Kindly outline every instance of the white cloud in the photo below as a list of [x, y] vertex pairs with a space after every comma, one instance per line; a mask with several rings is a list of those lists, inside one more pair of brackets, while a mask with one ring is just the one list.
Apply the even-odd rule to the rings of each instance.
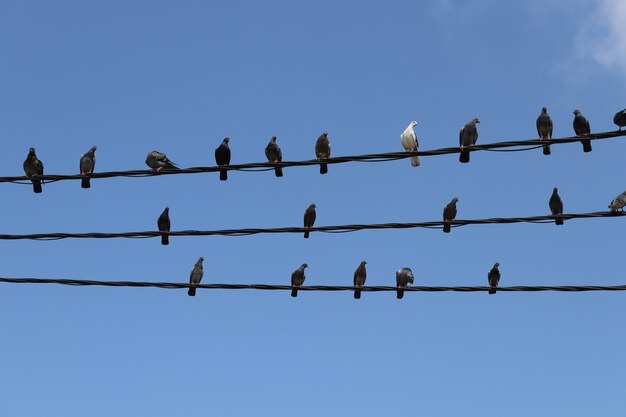
[[582, 26], [576, 38], [576, 52], [580, 58], [591, 59], [607, 69], [620, 72], [626, 77], [626, 0], [599, 0], [597, 8], [585, 18], [585, 22]]

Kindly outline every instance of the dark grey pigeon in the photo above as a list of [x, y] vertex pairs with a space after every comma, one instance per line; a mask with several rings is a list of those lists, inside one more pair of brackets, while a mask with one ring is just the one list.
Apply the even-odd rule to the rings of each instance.
[[402, 268], [396, 272], [397, 292], [397, 299], [402, 299], [404, 294], [403, 288], [407, 287], [408, 283], [414, 284], [414, 277], [411, 268]]
[[189, 281], [190, 287], [188, 291], [188, 296], [196, 296], [196, 286], [201, 282], [203, 275], [203, 267], [202, 263], [204, 258], [200, 256], [198, 260], [191, 271]]
[[[169, 207], [166, 207], [159, 217], [157, 222], [158, 230], [162, 232], [169, 232], [171, 225], [169, 214]], [[169, 245], [169, 234], [161, 234], [161, 241], [162, 245]]]
[[500, 273], [499, 268], [498, 270], [500, 264], [496, 262], [491, 270], [489, 271], [488, 276], [489, 291], [487, 292], [490, 294], [494, 294], [496, 293], [496, 289], [498, 286], [500, 278]]
[[[268, 144], [265, 149], [265, 154], [269, 162], [274, 163], [282, 161], [282, 153], [280, 147], [277, 145], [275, 136], [273, 136]], [[283, 177], [282, 167], [276, 165], [275, 170], [275, 177]]]
[[[558, 188], [554, 186], [553, 192], [549, 200], [549, 207], [551, 211], [552, 215], [561, 215], [563, 212], [563, 203], [558, 193]], [[555, 220], [555, 225], [563, 225], [564, 221], [561, 217]]]
[[[316, 219], [316, 206], [315, 204], [311, 204], [305, 211], [304, 216], [304, 227], [308, 229], [312, 227], [313, 227], [314, 223]], [[308, 230], [304, 232], [304, 238], [309, 238], [309, 232]]]
[[[215, 153], [215, 158], [217, 166], [226, 166], [230, 164], [231, 156], [231, 152], [228, 144], [230, 139], [227, 136], [220, 145], [216, 148]], [[220, 170], [220, 181], [227, 181], [227, 172], [229, 171], [225, 170]]]
[[300, 267], [292, 272], [291, 279], [291, 283], [292, 287], [291, 296], [296, 298], [298, 292], [297, 287], [301, 287], [305, 280], [305, 269], [309, 266], [304, 262]]
[[[353, 281], [354, 287], [361, 287], [365, 285], [366, 279], [366, 261], [361, 261], [360, 265], [357, 268], [354, 273]], [[354, 292], [354, 299], [361, 299], [361, 290], [357, 288]]]
[[[316, 160], [322, 160], [330, 158], [331, 152], [329, 141], [327, 136], [327, 132], [323, 132], [319, 137], [316, 142], [315, 148]], [[320, 163], [320, 174], [325, 174], [329, 171], [326, 163]]]
[[477, 141], [478, 135], [476, 124], [480, 122], [478, 118], [473, 118], [470, 122], [465, 125], [460, 131], [460, 141], [459, 143], [461, 151], [459, 159], [460, 163], [468, 163], [470, 160], [470, 151], [466, 148], [475, 146]]
[[[589, 136], [591, 132], [590, 129], [590, 125], [588, 119], [583, 116], [579, 110], [574, 110], [575, 117], [573, 121], [573, 125], [575, 133], [579, 137]], [[591, 139], [582, 139], [581, 142], [583, 146], [583, 152], [592, 152]]]
[[626, 204], [626, 191], [624, 191], [624, 192], [614, 198], [611, 203], [608, 207], [612, 213], [619, 211], [624, 211], [623, 208]]
[[23, 168], [27, 177], [30, 179], [33, 185], [33, 191], [36, 193], [42, 193], [42, 180], [36, 177], [44, 175], [44, 167], [42, 162], [38, 159], [34, 148], [30, 148], [26, 159], [23, 164]]
[[95, 166], [95, 152], [98, 148], [96, 146], [92, 146], [89, 151], [81, 156], [79, 165], [80, 173], [83, 177], [81, 181], [81, 188], [90, 188], [90, 177], [94, 170]]
[[153, 172], [158, 172], [162, 170], [175, 170], [179, 169], [176, 164], [169, 160], [167, 156], [163, 153], [158, 151], [152, 151], [148, 153], [145, 163], [151, 168]]
[[451, 200], [451, 202], [444, 206], [443, 213], [443, 219], [444, 223], [443, 230], [444, 233], [450, 233], [451, 229], [450, 223], [454, 221], [457, 214], [457, 210], [456, 203], [460, 200], [456, 197]]
[[615, 114], [613, 121], [618, 126], [620, 131], [621, 131], [622, 127], [626, 126], [626, 109], [619, 111]]
[[[546, 107], [543, 107], [541, 113], [536, 121], [536, 126], [540, 141], [545, 141], [549, 142], [552, 138], [553, 126], [552, 118], [548, 115]], [[549, 143], [543, 145], [543, 155], [551, 155], [550, 145]]]

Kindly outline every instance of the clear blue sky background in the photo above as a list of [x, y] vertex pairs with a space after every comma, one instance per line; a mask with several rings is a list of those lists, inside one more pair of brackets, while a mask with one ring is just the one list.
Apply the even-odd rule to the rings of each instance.
[[[401, 132], [414, 119], [422, 150], [457, 145], [459, 128], [473, 117], [481, 118], [479, 143], [535, 137], [535, 119], [545, 104], [555, 121], [554, 137], [571, 136], [573, 111], [577, 107], [590, 119], [593, 131], [613, 131], [612, 114], [625, 107], [626, 67], [626, 8], [620, 0], [499, 2], [495, 0], [457, 1], [317, 2], [0, 1], [0, 175], [20, 175], [29, 146], [35, 147], [48, 173], [77, 174], [79, 156], [96, 144], [98, 171], [143, 169], [148, 150], [162, 150], [182, 166], [214, 165], [213, 152], [224, 136], [230, 136], [234, 163], [263, 161], [266, 142], [275, 134], [287, 160], [312, 159], [315, 139], [328, 130], [334, 156], [399, 150]], [[365, 293], [358, 303], [350, 293], [302, 293], [294, 300], [287, 292], [199, 291], [195, 299], [178, 290], [0, 284], [0, 416], [198, 416], [203, 415], [484, 416], [619, 415], [624, 409], [626, 300], [621, 293], [408, 294], [399, 302], [392, 293]], [[580, 144], [554, 146], [550, 158], [537, 151], [518, 153], [472, 153], [470, 165], [459, 165], [457, 155], [424, 158], [418, 169], [407, 162], [331, 165], [325, 177], [314, 167], [285, 169], [285, 174], [232, 172], [224, 184], [216, 174], [94, 180], [89, 191], [73, 180], [50, 184], [37, 196], [29, 185], [2, 184], [1, 233], [153, 230], [163, 206], [170, 205], [173, 229], [301, 226], [303, 210], [313, 201], [318, 207], [318, 225], [439, 220], [444, 203], [459, 196], [459, 218], [548, 214], [547, 201], [554, 186], [559, 186], [567, 212], [600, 211], [624, 189], [623, 168], [626, 143], [618, 140], [593, 142], [593, 153], [583, 154]], [[570, 220], [562, 227], [532, 224], [463, 227], [446, 236], [439, 230], [366, 231], [355, 233], [239, 237], [174, 238], [167, 248], [156, 239], [128, 240], [0, 241], [2, 277], [61, 277], [112, 280], [186, 281], [198, 256], [205, 256], [205, 282], [286, 284], [294, 268], [307, 261], [307, 284], [349, 284], [360, 260], [368, 260], [368, 285], [393, 285], [397, 268], [410, 266], [421, 285], [485, 285], [488, 268], [500, 261], [503, 285], [624, 284], [623, 219]]]

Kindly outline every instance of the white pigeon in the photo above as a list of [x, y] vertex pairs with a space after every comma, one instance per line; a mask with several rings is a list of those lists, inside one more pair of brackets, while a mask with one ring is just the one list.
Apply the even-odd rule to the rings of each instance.
[[[419, 144], [416, 135], [413, 128], [417, 125], [417, 121], [412, 121], [409, 125], [403, 132], [401, 135], [401, 142], [406, 152], [414, 152], [418, 151]], [[420, 165], [420, 161], [419, 156], [412, 156], [411, 159], [411, 166], [416, 167]]]
[[614, 198], [611, 203], [608, 207], [609, 208], [611, 212], [616, 212], [621, 209], [622, 212], [624, 207], [626, 206], [626, 191], [624, 191], [624, 192]]

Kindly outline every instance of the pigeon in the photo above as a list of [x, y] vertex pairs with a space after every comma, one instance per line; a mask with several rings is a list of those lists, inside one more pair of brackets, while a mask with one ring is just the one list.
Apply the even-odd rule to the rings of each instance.
[[292, 272], [291, 279], [291, 283], [292, 287], [291, 296], [293, 297], [297, 297], [297, 291], [298, 293], [297, 287], [301, 287], [303, 285], [305, 278], [305, 269], [309, 266], [304, 262], [300, 267]]
[[[366, 261], [361, 261], [360, 265], [357, 268], [354, 273], [353, 283], [355, 287], [361, 287], [365, 285], [366, 279]], [[361, 299], [361, 290], [357, 288], [354, 292], [354, 299]]]
[[81, 156], [80, 161], [79, 167], [80, 171], [80, 175], [83, 176], [81, 183], [81, 188], [90, 188], [90, 177], [94, 170], [95, 166], [95, 152], [98, 148], [96, 146], [92, 146], [89, 151]]
[[[230, 139], [227, 136], [220, 145], [216, 148], [215, 153], [215, 159], [218, 166], [226, 166], [230, 164], [231, 156], [231, 152], [228, 144]], [[220, 170], [220, 181], [227, 181], [227, 172], [229, 171], [225, 170]]]
[[[591, 132], [590, 129], [590, 125], [588, 119], [583, 116], [579, 110], [574, 110], [575, 117], [573, 121], [573, 126], [577, 137], [589, 136]], [[583, 152], [592, 152], [591, 139], [582, 139], [581, 142], [583, 146]]]
[[26, 159], [23, 164], [23, 168], [27, 177], [30, 179], [33, 185], [33, 191], [36, 193], [42, 193], [42, 181], [36, 177], [44, 175], [44, 167], [42, 162], [38, 159], [34, 148], [31, 147], [28, 154]]
[[[171, 225], [169, 214], [169, 207], [166, 207], [162, 213], [159, 217], [157, 222], [158, 230], [162, 232], [169, 232]], [[169, 234], [161, 234], [161, 241], [162, 245], [169, 245]]]
[[[311, 204], [305, 211], [304, 216], [304, 226], [306, 229], [312, 228], [316, 219], [316, 206], [315, 204]], [[304, 238], [309, 238], [309, 231], [307, 230], [304, 233]]]
[[[549, 200], [549, 207], [551, 211], [552, 215], [561, 215], [563, 212], [563, 203], [558, 193], [558, 188], [554, 186], [553, 192]], [[564, 221], [561, 217], [555, 220], [555, 225], [563, 225]]]
[[460, 136], [459, 142], [461, 151], [459, 159], [460, 163], [468, 163], [470, 160], [470, 151], [465, 148], [469, 147], [473, 147], [477, 142], [478, 134], [476, 124], [481, 122], [477, 118], [473, 118], [470, 122], [465, 125], [460, 131]]
[[608, 207], [612, 213], [619, 211], [624, 211], [623, 208], [626, 204], [626, 191], [624, 191], [624, 192], [614, 198], [611, 203]]
[[489, 271], [488, 276], [489, 291], [487, 292], [490, 294], [494, 294], [496, 293], [496, 289], [498, 286], [500, 278], [500, 273], [499, 268], [498, 270], [500, 263], [496, 262], [491, 270]]
[[[321, 160], [330, 158], [331, 152], [329, 141], [327, 136], [327, 132], [323, 132], [319, 137], [316, 142], [315, 149], [316, 159]], [[320, 174], [325, 174], [329, 171], [326, 163], [320, 163]]]
[[451, 229], [450, 223], [454, 221], [457, 214], [457, 210], [456, 203], [460, 200], [456, 197], [451, 200], [451, 202], [444, 206], [443, 213], [443, 219], [444, 223], [443, 230], [444, 233], [450, 233]]
[[402, 299], [404, 294], [404, 290], [400, 288], [407, 287], [407, 283], [411, 283], [411, 285], [414, 281], [414, 277], [411, 268], [403, 268], [397, 271], [396, 270], [397, 293], [397, 299]]
[[[546, 107], [543, 107], [541, 113], [536, 121], [536, 126], [540, 141], [550, 141], [552, 137], [553, 127], [553, 123], [551, 117], [548, 115]], [[550, 144], [543, 144], [543, 155], [551, 155]]]
[[[268, 144], [265, 149], [265, 154], [269, 162], [274, 163], [282, 161], [282, 153], [280, 147], [276, 143], [276, 138], [277, 137], [273, 136]], [[275, 177], [283, 177], [282, 167], [276, 165], [275, 170]]]
[[626, 109], [619, 111], [615, 114], [613, 121], [618, 126], [620, 131], [622, 130], [622, 127], [626, 126]]
[[200, 256], [198, 260], [191, 271], [189, 281], [190, 287], [188, 291], [188, 296], [196, 296], [196, 286], [201, 282], [203, 275], [203, 268], [202, 263], [204, 258]]
[[159, 172], [162, 170], [174, 170], [179, 169], [176, 164], [169, 160], [167, 156], [163, 153], [158, 151], [149, 152], [145, 161], [146, 165], [150, 167], [153, 172]]
[[[412, 121], [409, 125], [403, 132], [400, 137], [401, 137], [401, 142], [406, 152], [417, 152], [419, 147], [419, 143], [416, 135], [413, 128], [417, 125], [417, 121]], [[416, 167], [420, 165], [420, 161], [419, 156], [412, 156], [411, 159], [411, 166]]]

